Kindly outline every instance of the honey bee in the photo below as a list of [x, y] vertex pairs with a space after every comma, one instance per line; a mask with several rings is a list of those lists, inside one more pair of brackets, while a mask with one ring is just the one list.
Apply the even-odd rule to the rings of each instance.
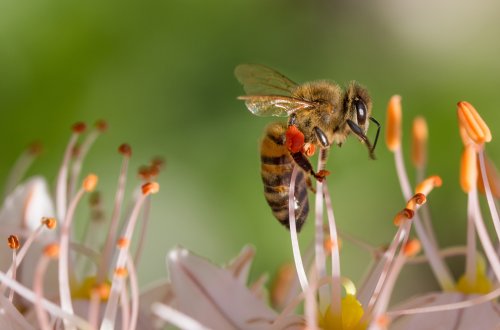
[[[267, 127], [261, 145], [261, 172], [266, 200], [279, 222], [289, 228], [289, 187], [293, 168], [296, 164], [303, 170], [298, 173], [295, 185], [295, 214], [297, 231], [299, 232], [308, 214], [307, 186], [311, 187], [310, 176], [321, 182], [329, 172], [323, 170], [316, 172], [308, 159], [314, 152], [316, 148], [326, 150], [333, 144], [340, 146], [344, 143], [348, 135], [352, 133], [368, 148], [370, 158], [375, 159], [374, 152], [380, 131], [380, 123], [371, 116], [372, 102], [367, 90], [355, 82], [350, 82], [345, 92], [338, 84], [327, 81], [318, 81], [308, 82], [299, 85], [276, 71], [263, 65], [251, 64], [243, 64], [236, 67], [235, 74], [238, 80], [243, 86], [247, 95], [237, 98], [243, 100], [252, 114], [259, 116], [269, 116], [288, 117], [288, 123], [272, 123]], [[366, 136], [370, 120], [378, 126], [373, 146]]]

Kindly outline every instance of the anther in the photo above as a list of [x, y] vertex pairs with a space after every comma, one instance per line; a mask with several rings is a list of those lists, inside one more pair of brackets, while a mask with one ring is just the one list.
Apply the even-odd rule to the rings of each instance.
[[431, 176], [424, 180], [418, 185], [417, 186], [415, 190], [416, 193], [421, 193], [427, 196], [432, 190], [432, 189], [436, 187], [440, 187], [442, 184], [442, 180], [439, 176], [433, 175], [435, 176]]
[[150, 167], [145, 165], [144, 165], [140, 167], [139, 166], [138, 173], [139, 178], [145, 181], [147, 181], [151, 179], [151, 174]]
[[158, 156], [156, 157], [154, 157], [151, 161], [151, 166], [156, 167], [161, 170], [164, 166], [165, 166], [166, 162], [162, 157]]
[[28, 146], [28, 151], [31, 155], [36, 156], [42, 153], [43, 151], [43, 146], [40, 142], [36, 141], [32, 143]]
[[460, 182], [462, 190], [466, 193], [469, 193], [475, 186], [477, 182], [478, 175], [477, 166], [477, 156], [475, 148], [472, 144], [467, 145], [462, 152], [461, 163]]
[[408, 220], [413, 218], [415, 212], [412, 210], [406, 208], [401, 211], [397, 213], [393, 220], [394, 225], [399, 226], [404, 222], [402, 221]]
[[486, 142], [490, 142], [492, 138], [489, 128], [474, 107], [470, 103], [465, 101], [462, 101], [457, 103], [457, 113], [460, 125], [464, 127], [468, 134], [471, 139], [477, 144], [482, 144]]
[[407, 243], [403, 246], [402, 250], [403, 254], [407, 257], [412, 257], [417, 255], [421, 250], [421, 244], [419, 240], [417, 239], [411, 239], [407, 241]]
[[422, 117], [418, 117], [413, 120], [412, 137], [412, 159], [413, 163], [416, 168], [422, 168], [425, 166], [427, 159], [427, 146], [428, 130], [426, 120]]
[[129, 244], [129, 240], [127, 238], [121, 237], [117, 240], [117, 246], [120, 248], [124, 248], [128, 246]]
[[84, 180], [83, 183], [83, 187], [86, 192], [92, 192], [95, 188], [98, 182], [98, 178], [97, 175], [93, 174], [89, 174]]
[[41, 223], [47, 227], [48, 229], [52, 229], [56, 228], [57, 224], [57, 220], [55, 218], [49, 217], [43, 217], [41, 221]]
[[57, 258], [59, 255], [59, 245], [55, 243], [51, 243], [53, 244], [50, 244], [45, 247], [43, 252], [46, 257], [53, 258]]
[[86, 124], [82, 122], [76, 122], [72, 127], [73, 132], [79, 134], [83, 133], [86, 129]]
[[119, 153], [127, 157], [131, 157], [132, 153], [131, 146], [129, 144], [125, 143], [123, 144], [121, 144], [118, 149]]
[[408, 201], [406, 205], [406, 210], [415, 211], [417, 210], [417, 206], [420, 205], [424, 204], [426, 201], [426, 197], [425, 195], [421, 193], [418, 193], [413, 196]]
[[142, 188], [142, 192], [144, 195], [148, 195], [157, 193], [159, 191], [160, 187], [158, 183], [156, 182], [150, 182], [143, 184], [141, 188]]
[[92, 290], [98, 294], [101, 300], [107, 300], [109, 296], [110, 292], [110, 285], [107, 283], [100, 283], [102, 284], [95, 285]]
[[125, 277], [129, 274], [128, 273], [127, 269], [123, 267], [118, 267], [120, 268], [116, 268], [115, 271], [116, 276], [121, 277]]
[[387, 146], [390, 151], [395, 151], [400, 148], [401, 140], [401, 127], [402, 115], [401, 98], [399, 95], [395, 95], [390, 98], [387, 110], [387, 119], [386, 142]]
[[10, 235], [7, 240], [8, 241], [8, 245], [10, 249], [15, 250], [19, 249], [20, 247], [20, 243], [18, 237], [15, 235]]
[[102, 120], [97, 120], [94, 125], [94, 126], [98, 131], [102, 133], [106, 131], [107, 131], [108, 127], [108, 123], [104, 120], [100, 119]]

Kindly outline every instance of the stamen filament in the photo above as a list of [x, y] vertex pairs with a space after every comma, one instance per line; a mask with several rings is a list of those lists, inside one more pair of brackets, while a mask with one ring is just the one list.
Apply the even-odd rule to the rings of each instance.
[[493, 223], [497, 235], [497, 239], [500, 239], [500, 221], [493, 196], [491, 191], [487, 172], [486, 172], [484, 152], [482, 148], [479, 152], [479, 162], [480, 166], [481, 176], [483, 180], [483, 184], [486, 195], [489, 208]]
[[[326, 264], [325, 266], [326, 258], [323, 243], [324, 239], [323, 230], [323, 204], [324, 196], [322, 192], [325, 183], [316, 180], [315, 210], [315, 259], [316, 271], [320, 279], [326, 275]], [[320, 309], [322, 310], [326, 307], [329, 295], [327, 287], [321, 287], [318, 289], [319, 293], [319, 301]], [[328, 154], [327, 149], [321, 148], [318, 158], [318, 172], [325, 169]]]
[[334, 214], [329, 191], [325, 179], [325, 183], [323, 187], [323, 192], [325, 196], [325, 202], [330, 234], [330, 238], [333, 243], [331, 254], [331, 278], [332, 276], [330, 309], [333, 316], [338, 316], [340, 324], [342, 324], [341, 302], [342, 294], [341, 282], [340, 261], [338, 238]]
[[37, 143], [33, 143], [30, 147], [21, 154], [14, 164], [11, 171], [8, 176], [6, 182], [4, 192], [4, 200], [7, 195], [13, 191], [18, 183], [27, 171], [33, 162], [40, 152], [42, 147]]
[[295, 202], [294, 198], [295, 190], [295, 184], [297, 175], [299, 170], [297, 166], [294, 166], [291, 177], [289, 191], [289, 226], [291, 238], [292, 251], [293, 253], [298, 278], [303, 292], [306, 292], [308, 285], [308, 281], [305, 272], [300, 251], [297, 234], [295, 219], [295, 207], [294, 209]]
[[34, 305], [38, 323], [43, 330], [50, 330], [51, 328], [47, 315], [42, 306], [42, 300], [44, 296], [43, 291], [43, 287], [46, 270], [49, 263], [53, 257], [49, 256], [44, 253], [40, 259], [35, 270], [35, 274], [33, 284], [33, 290], [35, 294], [35, 301]]

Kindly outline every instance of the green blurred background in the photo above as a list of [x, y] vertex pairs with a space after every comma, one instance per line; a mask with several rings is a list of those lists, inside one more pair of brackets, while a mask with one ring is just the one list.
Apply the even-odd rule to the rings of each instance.
[[[219, 263], [229, 260], [248, 242], [258, 248], [252, 276], [265, 272], [272, 276], [279, 265], [292, 259], [288, 233], [274, 219], [263, 198], [260, 177], [258, 143], [264, 126], [273, 119], [253, 117], [236, 97], [244, 92], [232, 73], [238, 63], [261, 63], [277, 69], [297, 82], [328, 78], [343, 84], [354, 79], [368, 87], [374, 100], [374, 117], [385, 124], [386, 103], [392, 94], [403, 95], [405, 146], [409, 151], [409, 132], [412, 118], [420, 113], [427, 118], [430, 132], [429, 172], [441, 175], [445, 186], [432, 194], [429, 204], [442, 246], [461, 244], [465, 241], [466, 198], [458, 184], [458, 169], [461, 147], [456, 124], [455, 103], [463, 99], [473, 102], [490, 126], [494, 137], [499, 133], [498, 88], [500, 84], [500, 4], [495, 1], [326, 1], [270, 0], [212, 1], [193, 0], [143, 1], [1, 1], [0, 7], [0, 138], [2, 145], [0, 172], [6, 175], [20, 151], [34, 139], [44, 142], [45, 152], [29, 173], [44, 173], [50, 182], [54, 182], [72, 123], [81, 120], [91, 123], [100, 118], [109, 121], [110, 129], [96, 144], [84, 165], [84, 172], [93, 171], [100, 175], [100, 186], [110, 213], [120, 162], [116, 147], [124, 141], [133, 146], [132, 171], [155, 155], [165, 156], [168, 164], [160, 179], [161, 193], [155, 196], [145, 255], [139, 270], [143, 284], [166, 276], [165, 257], [168, 250], [178, 243]], [[377, 151], [378, 161], [369, 160], [364, 146], [351, 138], [342, 149], [333, 148], [328, 167], [332, 174], [329, 181], [337, 221], [341, 229], [376, 245], [387, 244], [395, 231], [391, 218], [404, 206], [394, 169], [393, 158], [382, 141]], [[370, 257], [346, 242], [342, 255], [343, 274], [359, 281]], [[425, 267], [412, 267], [405, 273], [408, 278], [431, 277]], [[491, 158], [500, 162], [499, 145], [495, 139], [487, 149]], [[301, 235], [302, 246], [306, 246], [312, 239], [311, 219]], [[138, 183], [131, 170], [128, 193]], [[418, 291], [412, 284], [404, 290]], [[84, 227], [84, 216], [76, 226]]]

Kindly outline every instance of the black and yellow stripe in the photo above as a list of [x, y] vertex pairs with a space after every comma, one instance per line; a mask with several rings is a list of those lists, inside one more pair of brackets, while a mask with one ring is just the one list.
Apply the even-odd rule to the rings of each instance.
[[[264, 187], [264, 195], [274, 215], [280, 223], [289, 228], [289, 189], [292, 171], [295, 164], [285, 144], [285, 133], [288, 125], [282, 123], [272, 123], [266, 128], [265, 135], [261, 144], [261, 174]], [[300, 170], [297, 176], [295, 186], [295, 214], [297, 231], [301, 231], [300, 230], [307, 217], [309, 208], [307, 191], [306, 176], [304, 172]]]

